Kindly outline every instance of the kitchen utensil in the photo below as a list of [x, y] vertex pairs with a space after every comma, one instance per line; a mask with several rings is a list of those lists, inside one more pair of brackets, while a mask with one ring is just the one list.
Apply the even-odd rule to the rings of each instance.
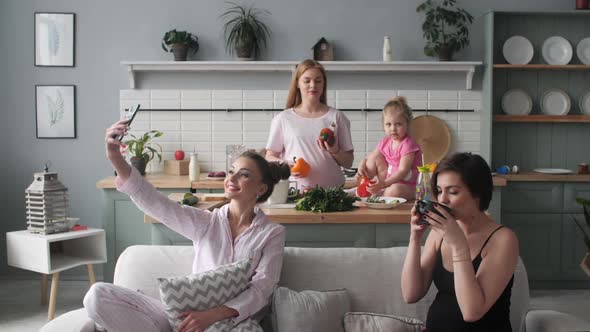
[[542, 55], [544, 59], [548, 64], [555, 65], [566, 65], [571, 61], [573, 53], [572, 47], [570, 43], [565, 38], [558, 36], [552, 36], [545, 40], [542, 47]]
[[543, 95], [541, 99], [541, 109], [542, 113], [549, 115], [566, 115], [569, 111], [571, 107], [571, 100], [567, 93], [560, 89], [548, 89]]
[[522, 89], [512, 89], [503, 94], [501, 105], [502, 109], [506, 114], [511, 115], [527, 115], [531, 112], [533, 104], [531, 97]]
[[546, 174], [555, 174], [553, 175], [562, 174], [569, 174], [573, 173], [572, 171], [568, 169], [552, 168], [538, 168], [533, 170], [535, 172]]
[[445, 122], [439, 118], [431, 115], [423, 115], [412, 119], [410, 133], [420, 147], [423, 155], [423, 163], [425, 164], [436, 163], [445, 157], [449, 150], [451, 143], [451, 136], [449, 128]]
[[526, 38], [522, 36], [512, 36], [505, 41], [503, 47], [503, 53], [504, 57], [508, 63], [513, 64], [528, 64], [532, 60], [534, 52], [533, 46], [530, 41]]
[[576, 47], [576, 54], [578, 58], [583, 64], [590, 65], [590, 37], [582, 39], [580, 42], [579, 41]]

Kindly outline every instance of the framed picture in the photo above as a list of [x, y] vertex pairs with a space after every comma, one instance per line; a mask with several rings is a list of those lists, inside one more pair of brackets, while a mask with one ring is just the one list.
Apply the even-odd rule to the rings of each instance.
[[42, 13], [36, 12], [34, 20], [35, 24], [35, 36], [34, 40], [35, 46], [35, 66], [75, 67], [75, 47], [75, 13]]
[[75, 85], [36, 85], [36, 134], [37, 138], [76, 138], [75, 92]]

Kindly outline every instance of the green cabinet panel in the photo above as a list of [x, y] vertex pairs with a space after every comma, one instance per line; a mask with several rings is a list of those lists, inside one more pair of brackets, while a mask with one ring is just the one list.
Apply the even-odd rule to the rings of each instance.
[[504, 189], [502, 195], [502, 211], [505, 212], [560, 213], [562, 209], [563, 186], [561, 183], [539, 182], [520, 182], [514, 183], [510, 182]]
[[[410, 224], [376, 224], [376, 247], [379, 248], [395, 247], [400, 246], [407, 246], [409, 241], [410, 231]], [[422, 238], [425, 239], [426, 235]]]
[[565, 183], [564, 186], [564, 196], [563, 209], [564, 213], [582, 213], [582, 206], [575, 201], [576, 198], [590, 199], [590, 184], [584, 183]]
[[375, 248], [375, 224], [286, 224], [286, 246], [295, 247], [358, 247]]
[[581, 221], [585, 220], [583, 214], [577, 214], [575, 215], [563, 214], [563, 238], [568, 240], [562, 241], [561, 260], [561, 277], [568, 280], [582, 280], [587, 281], [588, 277], [581, 269], [580, 265], [587, 252], [583, 237], [578, 227], [577, 227], [572, 219], [574, 217]]
[[520, 248], [520, 254], [527, 269], [529, 279], [536, 280], [554, 280], [560, 278], [561, 223], [561, 214], [518, 214], [511, 213], [502, 215], [504, 224], [515, 232], [519, 240]]
[[162, 224], [151, 224], [151, 244], [156, 245], [179, 245], [184, 246], [189, 245], [193, 245], [192, 241], [170, 229]]

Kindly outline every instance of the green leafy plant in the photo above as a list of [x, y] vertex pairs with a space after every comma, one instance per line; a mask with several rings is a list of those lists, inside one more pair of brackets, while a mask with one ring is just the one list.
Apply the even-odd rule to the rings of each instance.
[[357, 197], [349, 196], [342, 188], [342, 186], [327, 189], [318, 186], [305, 193], [303, 197], [297, 201], [296, 210], [310, 211], [315, 212], [324, 212], [347, 211], [351, 210], [355, 208], [353, 204], [359, 198]]
[[[157, 130], [151, 130], [138, 137], [134, 135], [130, 135], [133, 139], [128, 140], [123, 143], [127, 146], [127, 150], [131, 153], [133, 157], [144, 160], [146, 164], [152, 160], [157, 156], [161, 163], [162, 158], [161, 154], [162, 150], [160, 145], [152, 141], [153, 138], [161, 137], [163, 133]], [[159, 150], [159, 151], [155, 148], [156, 146]]]
[[197, 36], [185, 31], [177, 31], [176, 28], [165, 33], [162, 39], [161, 44], [163, 50], [167, 52], [173, 52], [174, 50], [173, 45], [184, 45], [190, 49], [192, 49], [195, 54], [199, 49], [198, 37]]
[[262, 16], [270, 15], [270, 11], [258, 9], [252, 6], [243, 5], [233, 2], [225, 2], [230, 6], [225, 12], [220, 15], [221, 19], [225, 20], [224, 25], [224, 37], [226, 41], [226, 50], [232, 55], [236, 52], [239, 58], [244, 58], [257, 57], [267, 44], [267, 40], [270, 38], [271, 32], [267, 25], [261, 21]]
[[456, 0], [444, 0], [441, 2], [434, 0], [428, 0], [418, 6], [416, 12], [425, 12], [425, 20], [422, 26], [423, 34], [427, 41], [424, 51], [426, 55], [430, 56], [439, 55], [441, 60], [451, 60], [453, 53], [462, 49], [469, 45], [469, 33], [468, 26], [473, 20], [473, 16], [463, 9], [456, 7]]
[[577, 203], [582, 205], [583, 209], [586, 228], [584, 228], [584, 223], [573, 216], [572, 218], [582, 233], [584, 238], [584, 239], [588, 252], [590, 252], [590, 200], [581, 198], [576, 198]]

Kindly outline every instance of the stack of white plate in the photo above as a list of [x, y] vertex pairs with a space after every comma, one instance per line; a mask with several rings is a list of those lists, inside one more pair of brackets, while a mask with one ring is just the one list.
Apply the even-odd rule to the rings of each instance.
[[533, 45], [528, 39], [522, 36], [512, 36], [506, 40], [503, 46], [503, 55], [507, 62], [511, 64], [528, 64], [532, 60], [534, 53]]
[[558, 36], [552, 36], [545, 40], [542, 47], [542, 55], [544, 59], [548, 64], [555, 65], [566, 65], [571, 61], [573, 54], [572, 46], [565, 38]]
[[509, 115], [527, 115], [531, 112], [533, 104], [531, 97], [524, 91], [520, 89], [511, 89], [504, 94], [502, 98], [501, 106], [504, 112]]
[[560, 89], [548, 89], [543, 95], [540, 102], [541, 110], [543, 114], [550, 115], [567, 115], [571, 107], [571, 100], [567, 93]]

